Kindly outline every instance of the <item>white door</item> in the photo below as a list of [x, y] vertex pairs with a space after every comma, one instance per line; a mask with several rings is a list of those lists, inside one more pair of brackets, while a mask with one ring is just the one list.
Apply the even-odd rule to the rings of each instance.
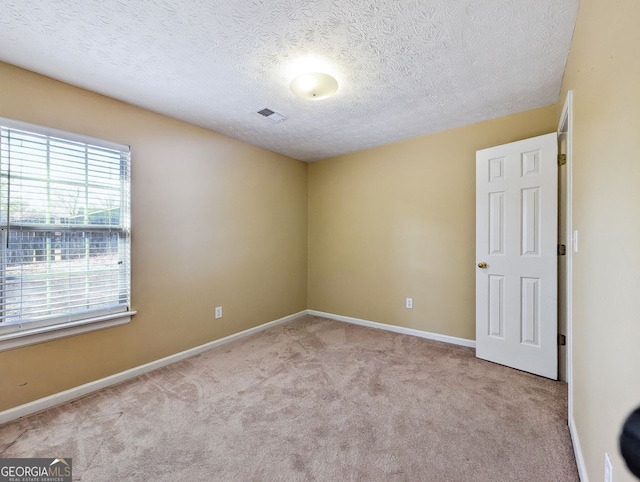
[[557, 204], [558, 200], [557, 167], [557, 134], [553, 133], [504, 145], [477, 151], [476, 158], [476, 351], [477, 357], [553, 379], [557, 379]]

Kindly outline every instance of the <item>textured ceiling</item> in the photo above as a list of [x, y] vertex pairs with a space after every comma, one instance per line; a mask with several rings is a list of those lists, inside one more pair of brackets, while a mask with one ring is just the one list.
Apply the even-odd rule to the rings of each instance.
[[[100, 93], [299, 159], [313, 161], [554, 103], [558, 97], [579, 0], [62, 0], [0, 0], [0, 60]], [[332, 74], [340, 84], [336, 96], [318, 102], [295, 98], [288, 85], [298, 73], [319, 70]], [[254, 113], [267, 106], [289, 118], [278, 125]]]

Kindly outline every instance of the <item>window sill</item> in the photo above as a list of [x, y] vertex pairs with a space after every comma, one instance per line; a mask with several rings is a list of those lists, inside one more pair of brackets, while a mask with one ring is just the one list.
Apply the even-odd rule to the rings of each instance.
[[104, 329], [126, 324], [131, 321], [131, 317], [137, 313], [136, 311], [127, 311], [81, 320], [22, 331], [0, 336], [0, 352], [53, 340]]

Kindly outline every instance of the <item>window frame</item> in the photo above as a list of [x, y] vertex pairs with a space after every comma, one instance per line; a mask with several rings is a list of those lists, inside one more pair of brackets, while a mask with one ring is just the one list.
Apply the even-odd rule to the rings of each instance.
[[[130, 222], [127, 228], [127, 242], [126, 251], [128, 258], [128, 269], [127, 276], [129, 300], [129, 306], [100, 307], [81, 312], [53, 316], [52, 318], [32, 321], [19, 321], [0, 323], [0, 328], [7, 328], [0, 331], [0, 352], [39, 343], [127, 324], [137, 312], [131, 310], [131, 231]], [[130, 147], [110, 141], [25, 122], [0, 117], [0, 125], [7, 128], [30, 132], [38, 135], [55, 137], [66, 141], [75, 142], [108, 149], [131, 153]], [[130, 203], [131, 177], [129, 169], [126, 191], [128, 198], [127, 206], [129, 210], [125, 215], [130, 219]], [[20, 223], [14, 223], [10, 226], [20, 227]], [[37, 230], [43, 230], [43, 225], [38, 225]], [[63, 230], [71, 232], [75, 228], [71, 228]], [[101, 227], [97, 227], [96, 231], [102, 231]], [[92, 231], [91, 228], [83, 231]], [[3, 233], [2, 240], [6, 237]], [[78, 225], [79, 230], [83, 229]]]

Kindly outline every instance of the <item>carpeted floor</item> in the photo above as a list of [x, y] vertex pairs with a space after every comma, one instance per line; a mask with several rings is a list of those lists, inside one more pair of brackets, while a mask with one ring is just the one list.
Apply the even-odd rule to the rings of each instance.
[[74, 480], [97, 481], [483, 481], [569, 482], [578, 480], [566, 419], [566, 385], [476, 359], [472, 349], [381, 331], [310, 316], [306, 316], [94, 394], [0, 428], [0, 457], [73, 457]]

